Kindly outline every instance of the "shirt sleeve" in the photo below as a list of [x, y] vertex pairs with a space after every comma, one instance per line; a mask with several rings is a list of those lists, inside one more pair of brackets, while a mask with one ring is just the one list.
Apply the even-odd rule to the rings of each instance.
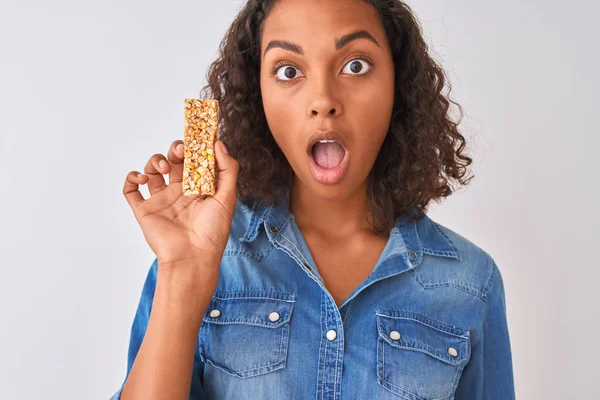
[[499, 269], [492, 258], [491, 261], [491, 270], [489, 279], [484, 291], [485, 296], [484, 315], [481, 332], [474, 340], [470, 360], [465, 367], [455, 394], [455, 400], [510, 400], [515, 399], [511, 346], [510, 341], [506, 314], [505, 295], [503, 280]]
[[[117, 392], [112, 395], [109, 400], [119, 400], [126, 380], [130, 373], [134, 361], [140, 348], [143, 339], [148, 325], [156, 284], [158, 265], [158, 261], [156, 257], [149, 270], [143, 287], [141, 296], [131, 329], [128, 352], [127, 367], [125, 378]], [[203, 390], [201, 381], [204, 365], [200, 359], [198, 344], [195, 351], [189, 400], [206, 400], [206, 396]]]

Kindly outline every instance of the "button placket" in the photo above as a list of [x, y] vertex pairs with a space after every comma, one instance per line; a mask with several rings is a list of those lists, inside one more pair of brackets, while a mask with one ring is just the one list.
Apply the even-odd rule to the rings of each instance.
[[321, 294], [323, 298], [321, 313], [321, 324], [322, 330], [321, 343], [319, 347], [319, 357], [318, 388], [314, 397], [320, 399], [325, 399], [340, 398], [341, 388], [341, 379], [344, 362], [344, 328], [339, 309], [330, 295], [325, 292]]

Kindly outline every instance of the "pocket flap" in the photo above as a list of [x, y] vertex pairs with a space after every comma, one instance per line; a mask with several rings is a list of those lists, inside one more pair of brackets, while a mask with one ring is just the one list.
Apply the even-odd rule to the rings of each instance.
[[294, 295], [275, 292], [229, 292], [225, 293], [215, 292], [212, 297], [203, 320], [208, 323], [221, 325], [234, 324], [241, 324], [259, 326], [269, 328], [276, 328], [289, 322], [295, 301]]
[[381, 339], [395, 348], [417, 351], [423, 352], [448, 364], [459, 365], [470, 358], [470, 347], [469, 332], [440, 322], [414, 312], [401, 310], [385, 310], [381, 309], [376, 311], [378, 332]]

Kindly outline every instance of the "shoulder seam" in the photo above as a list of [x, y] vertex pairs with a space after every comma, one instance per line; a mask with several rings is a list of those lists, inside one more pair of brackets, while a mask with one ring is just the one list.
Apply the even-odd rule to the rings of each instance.
[[491, 288], [491, 284], [496, 274], [497, 267], [492, 257], [488, 254], [488, 258], [490, 270], [485, 284], [482, 290], [483, 298], [484, 301], [488, 300], [487, 299], [488, 294]]
[[450, 245], [454, 250], [458, 256], [458, 260], [462, 262], [462, 257], [456, 245], [455, 244], [443, 230], [441, 225], [437, 223], [437, 222], [430, 218], [430, 220], [433, 224], [434, 229], [441, 235], [444, 237], [444, 238]]

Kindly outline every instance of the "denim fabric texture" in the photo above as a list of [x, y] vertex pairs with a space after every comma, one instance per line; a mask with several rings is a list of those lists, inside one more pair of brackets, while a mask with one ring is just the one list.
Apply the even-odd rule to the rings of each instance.
[[[226, 400], [245, 399], [259, 400], [306, 399], [318, 400], [365, 399], [400, 400], [509, 400], [515, 398], [510, 340], [507, 325], [503, 279], [494, 259], [478, 246], [428, 217], [412, 223], [399, 217], [390, 233], [388, 241], [370, 275], [338, 307], [326, 288], [287, 202], [280, 206], [268, 206], [258, 203], [250, 208], [238, 201], [227, 246], [222, 258], [219, 281], [199, 330], [194, 362], [190, 399]], [[155, 258], [148, 272], [131, 330], [126, 378], [129, 374], [148, 325], [156, 282], [158, 262]], [[120, 399], [121, 387], [110, 399]]]

